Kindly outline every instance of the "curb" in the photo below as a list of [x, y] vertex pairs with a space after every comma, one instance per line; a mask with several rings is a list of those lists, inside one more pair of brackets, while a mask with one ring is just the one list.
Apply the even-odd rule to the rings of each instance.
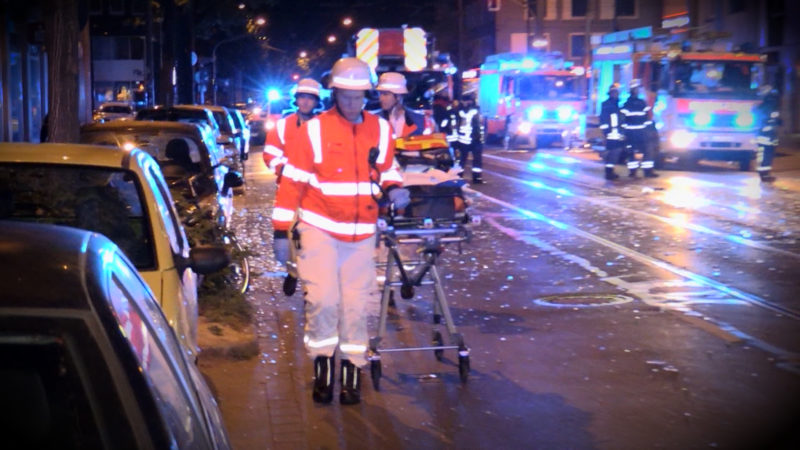
[[200, 356], [208, 358], [223, 358], [240, 360], [252, 358], [260, 352], [253, 325], [248, 325], [242, 329], [235, 329], [227, 324], [210, 322], [200, 315], [198, 319], [198, 344], [201, 350]]

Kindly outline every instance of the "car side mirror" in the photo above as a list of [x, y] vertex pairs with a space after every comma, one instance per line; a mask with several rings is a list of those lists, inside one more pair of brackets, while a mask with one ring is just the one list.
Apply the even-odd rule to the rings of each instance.
[[231, 170], [226, 173], [224, 177], [223, 185], [222, 189], [223, 193], [227, 193], [229, 189], [234, 188], [240, 187], [244, 184], [244, 180], [242, 176], [239, 172]]
[[205, 275], [220, 271], [229, 265], [231, 261], [231, 257], [225, 247], [220, 245], [203, 245], [194, 247], [190, 251], [190, 255], [188, 259], [188, 267], [198, 274]]

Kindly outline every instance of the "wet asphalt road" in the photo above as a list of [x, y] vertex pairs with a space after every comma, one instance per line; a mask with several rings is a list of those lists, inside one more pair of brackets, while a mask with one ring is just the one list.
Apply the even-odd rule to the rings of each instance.
[[[216, 388], [235, 448], [592, 448], [611, 449], [676, 448], [797, 448], [800, 405], [800, 301], [798, 297], [800, 250], [800, 171], [785, 170], [773, 186], [760, 186], [754, 172], [742, 173], [720, 164], [704, 166], [699, 172], [662, 171], [660, 179], [605, 182], [595, 154], [552, 150], [488, 151], [485, 158], [487, 184], [473, 187], [474, 208], [483, 217], [468, 245], [447, 247], [439, 264], [454, 320], [470, 349], [471, 372], [467, 384], [459, 380], [456, 351], [446, 350], [440, 363], [430, 350], [384, 354], [380, 393], [365, 379], [361, 406], [315, 405], [310, 398], [311, 365], [302, 348], [302, 295], [286, 298], [281, 291], [281, 268], [271, 260], [269, 218], [275, 183], [256, 153], [249, 162], [247, 195], [238, 197], [238, 232], [256, 253], [257, 278], [250, 295], [257, 312], [256, 330], [262, 355], [247, 361], [201, 360], [201, 366]], [[413, 300], [397, 299], [397, 308], [390, 309], [385, 347], [420, 347], [430, 345], [432, 288], [419, 287]]]

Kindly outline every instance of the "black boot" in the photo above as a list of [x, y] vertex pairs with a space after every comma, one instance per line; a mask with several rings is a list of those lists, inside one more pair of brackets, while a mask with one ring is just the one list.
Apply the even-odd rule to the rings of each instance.
[[613, 168], [609, 167], [605, 167], [605, 179], [608, 180], [615, 180], [619, 178], [619, 176], [615, 173]]
[[775, 181], [776, 179], [775, 177], [771, 175], [769, 171], [761, 171], [759, 173], [761, 181], [764, 182], [770, 183]]
[[649, 178], [655, 178], [659, 176], [659, 175], [655, 173], [653, 169], [645, 169], [644, 172], [644, 177]]
[[335, 374], [335, 362], [333, 357], [317, 356], [314, 361], [314, 381], [312, 397], [315, 402], [320, 403], [331, 403], [333, 399], [333, 395]]
[[484, 182], [481, 177], [473, 177], [472, 179], [472, 183], [475, 184], [483, 184]]
[[629, 169], [629, 172], [628, 177], [631, 178], [636, 178], [637, 176], [637, 169]]
[[361, 369], [352, 364], [349, 360], [342, 359], [342, 365], [341, 382], [340, 403], [346, 405], [351, 405], [360, 403]]

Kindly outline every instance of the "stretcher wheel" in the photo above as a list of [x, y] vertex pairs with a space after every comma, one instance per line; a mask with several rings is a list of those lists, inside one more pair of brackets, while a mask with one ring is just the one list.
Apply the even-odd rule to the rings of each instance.
[[382, 371], [381, 364], [380, 360], [370, 360], [370, 369], [371, 377], [374, 389], [378, 391], [380, 387], [380, 379], [382, 375]]
[[297, 278], [291, 275], [287, 275], [284, 279], [283, 286], [283, 291], [286, 296], [292, 296], [296, 292], [297, 284]]
[[470, 364], [468, 355], [459, 355], [459, 373], [462, 383], [467, 383], [468, 377], [470, 370]]
[[[439, 331], [434, 331], [432, 342], [434, 346], [439, 346], [440, 348], [444, 344], [443, 340], [442, 335]], [[444, 352], [443, 349], [434, 349], [434, 355], [438, 361], [442, 361]]]
[[401, 293], [401, 297], [404, 299], [410, 299], [414, 297], [414, 288], [412, 285], [408, 284], [403, 284], [400, 289]]

